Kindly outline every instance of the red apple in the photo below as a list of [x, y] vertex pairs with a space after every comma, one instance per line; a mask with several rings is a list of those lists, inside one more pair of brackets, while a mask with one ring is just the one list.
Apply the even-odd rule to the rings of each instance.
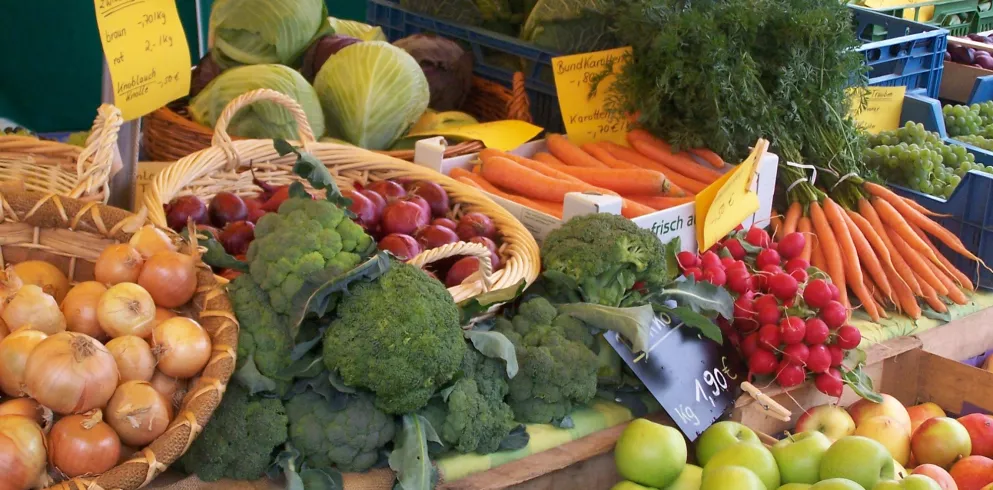
[[952, 477], [958, 486], [959, 490], [981, 490], [985, 487], [993, 482], [993, 459], [981, 456], [969, 456], [961, 460], [954, 464], [949, 472]]
[[915, 432], [923, 422], [929, 419], [937, 417], [945, 417], [946, 415], [943, 409], [935, 403], [928, 402], [906, 408], [911, 420], [911, 435]]
[[929, 464], [917, 466], [911, 474], [924, 475], [934, 480], [938, 483], [942, 490], [958, 490], [958, 486], [950, 474], [944, 469], [935, 465]]
[[946, 417], [937, 417], [925, 421], [913, 435], [911, 445], [913, 453], [918, 463], [923, 464], [933, 464], [948, 469], [959, 460], [970, 455], [972, 448], [969, 433], [963, 425], [956, 420]]
[[972, 455], [983, 456], [993, 459], [993, 416], [977, 413], [958, 418], [958, 421], [968, 430], [972, 444]]

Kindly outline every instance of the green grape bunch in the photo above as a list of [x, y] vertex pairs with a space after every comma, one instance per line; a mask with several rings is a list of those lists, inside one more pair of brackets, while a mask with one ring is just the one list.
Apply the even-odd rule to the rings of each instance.
[[[982, 115], [982, 108], [980, 104], [973, 104], [972, 106], [960, 105], [945, 105], [942, 110], [947, 131], [949, 136], [954, 137], [964, 135], [971, 135], [978, 134], [987, 126]], [[988, 108], [987, 113], [991, 112]]]

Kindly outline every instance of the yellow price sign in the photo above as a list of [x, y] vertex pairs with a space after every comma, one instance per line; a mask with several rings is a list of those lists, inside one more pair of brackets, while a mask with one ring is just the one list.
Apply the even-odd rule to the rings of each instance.
[[[608, 141], [627, 146], [628, 121], [610, 114], [606, 106], [608, 91], [633, 50], [629, 47], [603, 51], [552, 58], [552, 66], [561, 112], [569, 140], [577, 144], [581, 144], [599, 141]], [[603, 72], [612, 65], [612, 73], [602, 78]], [[595, 92], [591, 95], [593, 83], [597, 83]]]
[[761, 138], [756, 144], [751, 154], [740, 164], [698, 194], [695, 199], [697, 220], [696, 225], [698, 247], [701, 252], [708, 249], [759, 209], [760, 205], [757, 194], [750, 189], [758, 165], [768, 149], [769, 142]]
[[407, 137], [439, 136], [482, 141], [487, 148], [491, 148], [508, 151], [516, 148], [532, 139], [543, 131], [542, 128], [526, 122], [517, 120], [505, 120], [455, 127], [450, 129], [421, 131], [408, 134]]
[[134, 190], [134, 209], [140, 209], [144, 204], [144, 195], [148, 190], [157, 175], [170, 166], [173, 162], [150, 162], [144, 161], [137, 163], [136, 176], [136, 180]]
[[[864, 89], [849, 89], [849, 95], [851, 99], [852, 114], [858, 124], [874, 135], [884, 131], [893, 130], [899, 128], [906, 87], [868, 87]], [[860, 106], [865, 93], [867, 104], [864, 108]]]
[[132, 120], [143, 116], [172, 101], [185, 96], [190, 92], [191, 62], [188, 44], [178, 13], [175, 0], [94, 0], [98, 30], [113, 87], [114, 103], [120, 109], [125, 120]]

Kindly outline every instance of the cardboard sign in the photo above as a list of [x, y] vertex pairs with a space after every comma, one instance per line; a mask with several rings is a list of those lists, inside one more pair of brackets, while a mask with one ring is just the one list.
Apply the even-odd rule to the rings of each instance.
[[647, 354], [633, 352], [620, 335], [611, 331], [605, 333], [606, 339], [658, 401], [688, 439], [692, 441], [731, 409], [740, 393], [740, 384], [746, 380], [746, 372], [735, 353], [730, 348], [701, 337], [692, 329], [674, 320], [676, 326], [668, 325], [657, 319], [657, 324], [653, 327], [649, 342], [650, 348]]
[[862, 92], [854, 89], [850, 91], [853, 116], [858, 124], [874, 135], [884, 131], [894, 130], [899, 128], [906, 87], [867, 87], [865, 91], [868, 105], [864, 108], [860, 107], [862, 99]]
[[155, 177], [163, 170], [175, 162], [137, 162], [136, 179], [134, 190], [134, 205], [133, 209], [137, 210], [142, 208], [144, 204], [143, 199], [144, 194], [150, 187]]
[[113, 86], [114, 104], [120, 109], [125, 120], [133, 120], [145, 115], [172, 101], [185, 96], [189, 93], [191, 70], [190, 52], [174, 0], [94, 0], [99, 35]]
[[[555, 83], [562, 115], [569, 140], [578, 145], [599, 141], [608, 141], [627, 146], [626, 137], [628, 130], [628, 120], [610, 115], [606, 109], [607, 94], [617, 75], [631, 53], [631, 47], [627, 47], [603, 51], [552, 58]], [[612, 65], [612, 73], [601, 79], [601, 74]], [[596, 91], [590, 96], [595, 83]]]
[[477, 124], [469, 125], [438, 131], [422, 131], [409, 134], [408, 137], [429, 136], [440, 136], [482, 141], [486, 147], [507, 151], [514, 149], [529, 141], [542, 132], [542, 128], [526, 122], [517, 120], [504, 120]]
[[764, 155], [769, 145], [768, 141], [760, 139], [751, 154], [740, 164], [698, 194], [695, 199], [697, 217], [697, 241], [699, 250], [704, 251], [708, 249], [759, 209], [760, 205], [758, 195], [750, 188], [759, 162]]

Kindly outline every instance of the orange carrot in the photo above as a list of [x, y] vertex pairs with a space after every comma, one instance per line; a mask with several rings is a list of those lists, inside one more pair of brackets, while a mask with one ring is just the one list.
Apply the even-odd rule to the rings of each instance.
[[947, 217], [952, 215], [947, 214], [937, 213], [929, 210], [920, 204], [913, 200], [905, 197], [901, 199], [903, 199], [910, 207], [927, 216], [936, 217]]
[[527, 168], [512, 160], [501, 157], [492, 157], [483, 162], [481, 171], [484, 178], [491, 183], [499, 187], [506, 189], [524, 197], [556, 202], [562, 202], [566, 194], [570, 192], [588, 192], [591, 186], [583, 184], [556, 179]]
[[843, 212], [842, 217], [847, 225], [858, 255], [858, 257], [864, 271], [868, 273], [872, 280], [880, 291], [881, 294], [891, 301], [895, 302], [891, 285], [888, 280], [886, 273], [881, 263], [877, 254], [867, 238], [849, 215]]
[[612, 143], [607, 142], [606, 145], [611, 154], [621, 160], [632, 163], [642, 168], [659, 172], [667, 176], [670, 181], [689, 192], [694, 193], [698, 193], [707, 187], [708, 184], [693, 179], [673, 171], [667, 167], [641, 154], [634, 150]]
[[637, 169], [640, 168], [631, 163], [625, 162], [616, 158], [602, 145], [595, 143], [586, 143], [581, 146], [581, 149], [607, 166], [614, 169]]
[[[481, 161], [485, 161], [496, 156], [507, 158], [523, 166], [547, 176], [562, 180], [578, 183], [584, 183], [583, 181], [570, 175], [554, 169], [548, 165], [540, 161], [534, 160], [493, 149], [486, 149], [479, 153]], [[604, 193], [614, 194], [611, 190]]]
[[935, 253], [913, 230], [902, 214], [898, 211], [886, 200], [877, 198], [872, 201], [873, 206], [884, 223], [888, 225], [888, 228], [893, 230], [914, 250], [936, 264], [941, 264]]
[[890, 256], [889, 250], [882, 239], [866, 218], [861, 215], [857, 212], [852, 210], [846, 210], [847, 215], [863, 235], [868, 242], [878, 258], [881, 264], [892, 267], [892, 260]]
[[809, 217], [805, 216], [802, 216], [799, 221], [797, 227], [797, 231], [801, 233], [805, 238], [805, 244], [800, 256], [809, 263], [811, 258], [813, 243], [816, 237], [811, 231], [812, 227]]
[[908, 316], [914, 319], [918, 319], [921, 314], [921, 310], [914, 293], [909, 286], [897, 272], [894, 267], [885, 267], [884, 265], [890, 283], [893, 289], [898, 309]]
[[799, 201], [794, 201], [789, 207], [785, 215], [783, 222], [783, 236], [790, 234], [796, 231], [798, 222], [801, 214], [802, 214], [802, 207]]
[[605, 168], [606, 169], [564, 166], [545, 164], [552, 168], [578, 178], [591, 185], [608, 189], [620, 194], [653, 195], [675, 197], [684, 197], [686, 193], [677, 186], [672, 185], [662, 173], [643, 169], [625, 170]]
[[715, 171], [699, 164], [687, 156], [678, 154], [672, 154], [670, 150], [658, 144], [657, 140], [651, 140], [634, 136], [637, 132], [631, 132], [628, 136], [629, 143], [641, 154], [683, 175], [708, 184], [712, 183], [722, 176]]
[[818, 241], [815, 241], [812, 246], [811, 263], [812, 266], [822, 271], [827, 272], [826, 267], [826, 261]]
[[930, 307], [934, 310], [940, 313], [944, 313], [947, 312], [947, 307], [943, 301], [938, 296], [937, 292], [923, 278], [918, 276], [917, 278], [922, 288], [922, 296]]
[[845, 276], [847, 285], [863, 303], [863, 307], [874, 321], [878, 321], [879, 314], [871, 295], [866, 289], [858, 252], [852, 236], [850, 232], [841, 207], [829, 198], [825, 198], [825, 202], [823, 210], [838, 243], [839, 249], [842, 254], [841, 259], [845, 268]]
[[726, 165], [722, 158], [714, 152], [705, 148], [690, 149], [690, 153], [706, 161], [707, 163], [716, 168], [722, 168]]
[[532, 158], [536, 161], [543, 163], [549, 164], [565, 165], [565, 163], [560, 160], [553, 155], [547, 152], [540, 152], [535, 154]]
[[570, 142], [564, 136], [556, 134], [551, 134], [546, 137], [546, 143], [550, 153], [567, 165], [580, 167], [603, 168], [609, 168], [609, 167]]
[[769, 226], [772, 232], [774, 240], [778, 242], [783, 236], [782, 232], [783, 228], [782, 218], [778, 215], [774, 215], [770, 217], [770, 221]]
[[902, 280], [911, 290], [915, 296], [923, 296], [923, 291], [913, 271], [897, 250], [886, 232], [881, 220], [872, 205], [865, 199], [859, 200], [859, 212], [877, 233], [880, 238], [888, 250], [892, 265], [894, 270]]
[[824, 211], [817, 202], [811, 202], [809, 210], [813, 227], [818, 237], [818, 245], [823, 257], [823, 262], [826, 268], [821, 268], [831, 277], [832, 281], [839, 289], [841, 302], [846, 306], [850, 306], [847, 294], [846, 278], [841, 251], [833, 231]]
[[627, 198], [633, 201], [653, 208], [657, 210], [661, 210], [694, 201], [694, 197], [672, 197], [654, 196], [632, 195], [628, 195]]
[[[923, 257], [909, 246], [895, 230], [887, 227], [886, 231], [897, 250], [919, 279], [923, 279], [933, 290], [942, 295], [947, 295], [947, 288], [942, 284], [940, 280], [932, 271]], [[923, 284], [921, 284], [921, 290], [927, 292]]]
[[625, 217], [630, 219], [652, 213], [656, 211], [654, 208], [635, 202], [629, 199], [622, 199], [622, 215]]
[[540, 211], [560, 219], [562, 218], [562, 204], [553, 202], [533, 200], [505, 192], [491, 184], [480, 176], [469, 172], [468, 175], [459, 176], [457, 180], [466, 184], [471, 185], [479, 189], [535, 210]]
[[949, 276], [944, 273], [934, 264], [928, 263], [932, 271], [939, 279], [948, 291], [947, 297], [957, 304], [962, 305], [968, 304], [969, 300], [959, 287]]
[[958, 284], [970, 291], [975, 291], [975, 287], [969, 277], [953, 265], [944, 255], [939, 252], [934, 244], [918, 226], [912, 224], [911, 226], [914, 230], [934, 251], [945, 267], [951, 272]]

